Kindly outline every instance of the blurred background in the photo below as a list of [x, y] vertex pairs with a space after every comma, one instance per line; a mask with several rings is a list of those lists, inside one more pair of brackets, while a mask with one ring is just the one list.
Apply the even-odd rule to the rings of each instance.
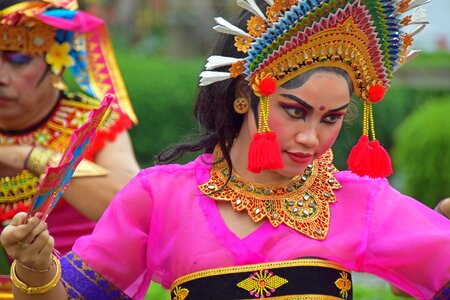
[[[139, 119], [139, 124], [130, 132], [141, 168], [152, 166], [155, 155], [171, 143], [175, 143], [184, 135], [194, 133], [197, 128], [192, 116], [192, 106], [197, 92], [198, 74], [202, 71], [212, 41], [218, 35], [212, 29], [214, 16], [226, 17], [236, 12], [235, 0], [121, 0], [80, 0], [80, 7], [106, 19], [109, 25], [119, 65], [121, 69], [132, 101]], [[384, 101], [374, 107], [377, 136], [389, 151], [394, 162], [395, 175], [390, 178], [391, 183], [402, 192], [420, 200], [432, 208], [439, 200], [450, 196], [450, 127], [449, 123], [450, 109], [450, 0], [434, 0], [426, 6], [431, 24], [416, 38], [414, 48], [425, 50], [421, 55], [398, 71]], [[390, 295], [387, 283], [366, 274], [355, 274], [354, 284], [355, 288], [354, 295], [356, 299], [402, 299]], [[346, 169], [346, 157], [361, 132], [360, 117], [352, 124], [347, 124], [334, 148], [337, 168]], [[168, 293], [155, 284], [151, 286], [147, 299], [169, 299]], [[195, 155], [182, 159], [188, 161]]]

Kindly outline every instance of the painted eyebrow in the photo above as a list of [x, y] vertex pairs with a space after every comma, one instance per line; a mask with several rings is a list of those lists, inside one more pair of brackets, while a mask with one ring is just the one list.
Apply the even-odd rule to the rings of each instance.
[[300, 104], [301, 105], [305, 106], [308, 110], [313, 110], [313, 107], [307, 103], [303, 100], [293, 95], [289, 94], [281, 94], [280, 96], [287, 98], [296, 102]]
[[[288, 94], [282, 94], [279, 96], [282, 96], [289, 99], [294, 101], [304, 106], [309, 110], [313, 110], [313, 107], [307, 103], [303, 100], [299, 98], [294, 95]], [[349, 105], [348, 103], [344, 105], [335, 109], [332, 109], [328, 111], [330, 112], [334, 112], [342, 110], [348, 107]]]
[[348, 103], [344, 105], [335, 109], [328, 110], [330, 111], [328, 112], [336, 112], [344, 109], [348, 107], [349, 105]]

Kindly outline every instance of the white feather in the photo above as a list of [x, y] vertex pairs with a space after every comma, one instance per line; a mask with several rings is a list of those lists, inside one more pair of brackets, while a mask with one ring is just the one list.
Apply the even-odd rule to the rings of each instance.
[[241, 29], [233, 25], [227, 21], [220, 17], [218, 17], [214, 19], [218, 25], [214, 26], [213, 29], [219, 32], [234, 35], [236, 35], [248, 37], [253, 39], [253, 37]]
[[409, 24], [407, 25], [418, 24], [427, 24], [430, 22], [425, 21], [427, 14], [426, 10], [422, 8], [418, 8], [411, 14], [412, 18]]
[[204, 86], [217, 82], [229, 79], [230, 77], [230, 73], [226, 72], [205, 71], [204, 71], [200, 74], [201, 79], [200, 80], [200, 86]]
[[267, 4], [270, 4], [268, 5], [272, 6], [274, 2], [272, 1], [274, 0], [265, 0]]
[[412, 36], [414, 36], [421, 32], [426, 26], [425, 24], [422, 24], [417, 26], [410, 32], [411, 37]]
[[419, 50], [412, 50], [410, 51], [409, 51], [402, 63], [395, 68], [395, 72], [396, 71], [405, 65], [405, 63], [414, 59], [419, 56], [419, 54], [422, 52]]
[[406, 56], [405, 61], [405, 62], [409, 61], [419, 56], [419, 54], [423, 51], [419, 50], [411, 50], [411, 52], [410, 50]]
[[409, 4], [409, 5], [406, 11], [412, 10], [413, 9], [419, 6], [421, 6], [430, 2], [432, 1], [430, 0], [412, 0]]
[[207, 59], [207, 63], [205, 66], [206, 70], [211, 70], [220, 67], [224, 66], [231, 65], [236, 62], [237, 62], [243, 59], [240, 59], [231, 57], [217, 56], [212, 56]]
[[247, 10], [255, 15], [256, 15], [263, 19], [264, 20], [266, 20], [266, 17], [264, 13], [263, 13], [255, 2], [254, 0], [237, 0], [237, 4], [238, 6]]

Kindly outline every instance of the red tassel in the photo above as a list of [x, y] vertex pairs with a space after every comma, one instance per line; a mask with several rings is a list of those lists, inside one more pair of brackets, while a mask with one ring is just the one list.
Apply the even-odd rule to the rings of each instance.
[[387, 152], [380, 144], [378, 140], [369, 141], [368, 137], [366, 135], [362, 135], [357, 144], [351, 150], [348, 160], [348, 168], [354, 173], [360, 176], [368, 176], [373, 178], [386, 177], [390, 176], [393, 173], [390, 158]]
[[357, 144], [353, 147], [351, 151], [347, 161], [348, 167], [352, 172], [361, 176], [367, 175], [369, 167], [369, 161], [370, 151], [369, 140], [367, 135], [362, 135], [359, 140]]
[[276, 134], [273, 132], [265, 132], [263, 133], [256, 133], [253, 138], [252, 142], [250, 144], [248, 158], [248, 170], [254, 173], [258, 173], [264, 170], [273, 170], [283, 168], [284, 166], [281, 156], [281, 153], [279, 145], [276, 139]]
[[369, 176], [374, 178], [381, 177], [386, 177], [390, 176], [393, 172], [391, 162], [389, 155], [382, 145], [381, 146], [378, 140], [374, 140], [370, 142], [371, 151], [370, 162], [371, 169], [369, 175]]

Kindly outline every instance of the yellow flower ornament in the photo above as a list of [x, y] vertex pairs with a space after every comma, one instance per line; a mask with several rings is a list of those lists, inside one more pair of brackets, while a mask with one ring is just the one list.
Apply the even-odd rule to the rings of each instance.
[[73, 66], [75, 62], [69, 54], [71, 48], [68, 42], [61, 43], [55, 42], [50, 48], [46, 56], [46, 61], [51, 67], [53, 74], [61, 74], [63, 67], [68, 67]]

